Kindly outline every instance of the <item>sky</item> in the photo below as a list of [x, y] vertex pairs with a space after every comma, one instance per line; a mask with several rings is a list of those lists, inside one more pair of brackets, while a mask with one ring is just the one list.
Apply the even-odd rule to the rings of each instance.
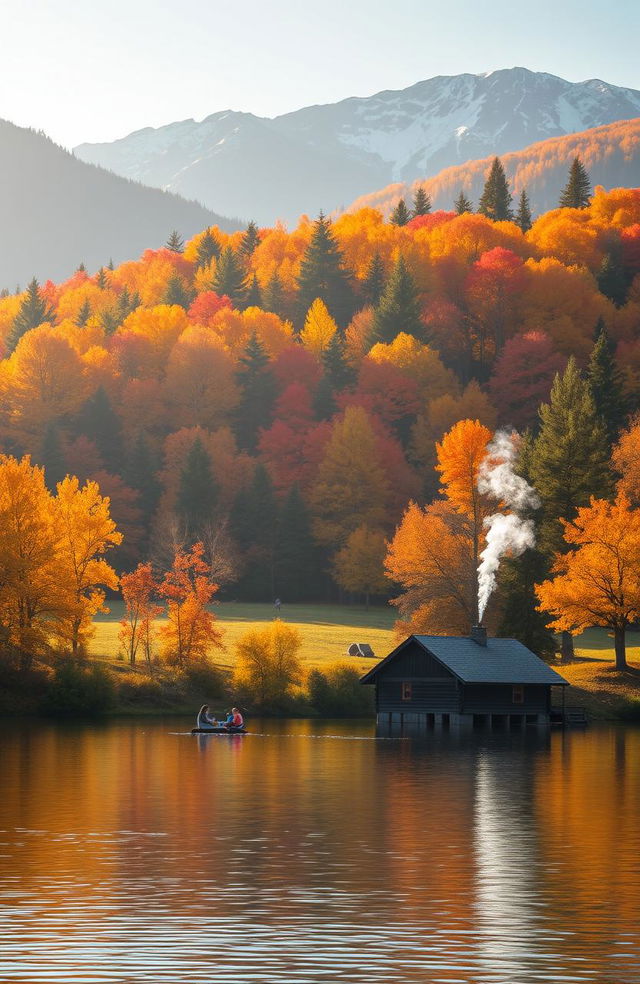
[[640, 4], [635, 0], [537, 0], [525, 5], [515, 0], [391, 0], [236, 0], [232, 3], [207, 0], [0, 0], [3, 50], [0, 59], [0, 118], [44, 131], [62, 145], [112, 140], [138, 129], [229, 109], [273, 116], [311, 104], [404, 87], [431, 76], [483, 72], [517, 65], [558, 75], [573, 81], [599, 77], [610, 83], [640, 89], [640, 62], [637, 51], [640, 28]]

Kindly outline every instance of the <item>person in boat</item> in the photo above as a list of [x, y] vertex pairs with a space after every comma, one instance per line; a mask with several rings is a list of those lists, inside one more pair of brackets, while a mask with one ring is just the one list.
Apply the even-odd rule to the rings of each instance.
[[215, 717], [209, 714], [209, 705], [204, 704], [200, 709], [197, 716], [197, 728], [210, 728], [218, 726], [218, 723]]
[[241, 728], [244, 723], [243, 717], [238, 708], [234, 706], [224, 722], [224, 728], [231, 729]]

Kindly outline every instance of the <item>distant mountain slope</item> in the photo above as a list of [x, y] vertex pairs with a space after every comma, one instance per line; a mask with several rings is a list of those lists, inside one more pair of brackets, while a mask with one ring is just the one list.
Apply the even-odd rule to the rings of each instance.
[[272, 119], [232, 111], [215, 113], [199, 123], [191, 119], [155, 129], [146, 128], [112, 143], [79, 145], [75, 153], [84, 160], [105, 166], [117, 173], [197, 199], [211, 208], [269, 224], [279, 217], [292, 222], [302, 213], [336, 209], [393, 181], [411, 182], [419, 177], [435, 175], [444, 168], [495, 153], [502, 154], [527, 147], [534, 142], [640, 115], [640, 92], [593, 80], [574, 84], [549, 74], [516, 68], [484, 74], [432, 78], [400, 91], [384, 91], [367, 98], [350, 98], [335, 104], [313, 106]]
[[[560, 192], [566, 183], [571, 162], [576, 155], [582, 159], [590, 175], [592, 186], [602, 185], [606, 188], [640, 186], [640, 117], [595, 128], [579, 133], [540, 142], [518, 152], [505, 154], [501, 157], [514, 194], [514, 202], [522, 188], [526, 188], [534, 214], [557, 207]], [[416, 181], [409, 185], [402, 183], [391, 184], [375, 193], [360, 197], [347, 209], [351, 212], [368, 205], [388, 214], [401, 196], [410, 199], [416, 187], [422, 184], [431, 197], [434, 209], [452, 209], [454, 200], [462, 189], [475, 205], [479, 200], [492, 156], [447, 169], [435, 177]]]
[[3, 244], [0, 248], [0, 287], [14, 288], [18, 283], [23, 286], [33, 276], [61, 280], [71, 275], [81, 261], [92, 271], [113, 259], [115, 263], [138, 256], [146, 247], [161, 247], [174, 227], [186, 238], [213, 223], [231, 231], [239, 224], [220, 217], [197, 203], [129, 181], [79, 160], [42, 134], [0, 120], [0, 217], [3, 233]]

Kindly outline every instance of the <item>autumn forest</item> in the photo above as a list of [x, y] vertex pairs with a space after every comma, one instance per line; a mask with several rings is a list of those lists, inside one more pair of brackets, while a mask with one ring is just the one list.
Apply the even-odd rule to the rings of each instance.
[[521, 639], [542, 655], [554, 651], [556, 630], [570, 650], [570, 632], [592, 624], [608, 625], [615, 633], [618, 665], [624, 665], [624, 631], [640, 614], [640, 363], [640, 190], [592, 190], [579, 159], [571, 170], [561, 207], [532, 219], [525, 192], [514, 202], [499, 160], [494, 160], [480, 202], [470, 202], [462, 189], [450, 211], [433, 211], [424, 189], [397, 203], [388, 219], [371, 207], [335, 217], [302, 218], [296, 228], [205, 229], [187, 243], [174, 231], [165, 246], [115, 268], [108, 258], [97, 272], [80, 267], [65, 283], [35, 282], [0, 297], [0, 573], [2, 644], [6, 657], [27, 668], [41, 652], [82, 654], [106, 597], [122, 591], [128, 613], [122, 639], [131, 663], [145, 651], [144, 626], [165, 610], [170, 617], [160, 645], [161, 658], [178, 662], [204, 655], [217, 633], [207, 605], [214, 597], [252, 601], [395, 601], [400, 629], [460, 633], [477, 619], [477, 565], [486, 541], [486, 516], [506, 507], [478, 491], [478, 473], [496, 431], [506, 430], [517, 452], [517, 470], [536, 490], [540, 500], [527, 514], [536, 531], [535, 545], [502, 563], [485, 618], [492, 629]]

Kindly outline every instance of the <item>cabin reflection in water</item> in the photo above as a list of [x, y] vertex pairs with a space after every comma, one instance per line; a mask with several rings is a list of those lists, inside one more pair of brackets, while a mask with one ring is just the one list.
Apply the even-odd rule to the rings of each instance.
[[484, 627], [475, 626], [469, 637], [412, 635], [362, 678], [362, 684], [376, 686], [376, 712], [378, 728], [382, 732], [397, 733], [399, 729], [418, 732], [432, 727], [469, 728], [481, 726], [496, 728], [522, 728], [528, 726], [548, 726], [550, 722], [552, 687], [569, 685], [562, 677], [521, 643], [513, 639], [488, 638]]

